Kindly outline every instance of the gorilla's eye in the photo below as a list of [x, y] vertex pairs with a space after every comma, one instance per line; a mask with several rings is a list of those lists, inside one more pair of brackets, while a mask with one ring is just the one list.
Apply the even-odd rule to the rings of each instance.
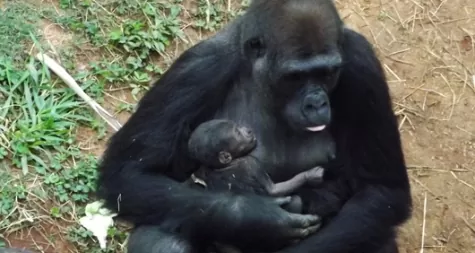
[[264, 55], [265, 47], [263, 40], [260, 38], [253, 38], [249, 40], [247, 44], [248, 44], [248, 48], [252, 51], [254, 56], [258, 57], [262, 57]]
[[248, 41], [250, 42], [248, 42], [251, 49], [259, 49], [261, 48], [263, 43], [262, 43], [261, 39], [257, 38], [253, 38]]

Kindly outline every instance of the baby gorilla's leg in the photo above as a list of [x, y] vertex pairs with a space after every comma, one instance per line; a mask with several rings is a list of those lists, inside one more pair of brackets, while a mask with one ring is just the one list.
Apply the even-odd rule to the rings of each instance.
[[322, 183], [324, 170], [322, 167], [316, 167], [312, 169], [298, 174], [289, 180], [282, 182], [274, 184], [271, 183], [267, 188], [270, 195], [275, 196], [284, 196], [292, 194], [294, 192], [307, 183]]
[[198, 253], [199, 249], [193, 245], [191, 242], [177, 234], [170, 233], [162, 231], [159, 226], [139, 226], [132, 232], [128, 240], [127, 252], [134, 253]]

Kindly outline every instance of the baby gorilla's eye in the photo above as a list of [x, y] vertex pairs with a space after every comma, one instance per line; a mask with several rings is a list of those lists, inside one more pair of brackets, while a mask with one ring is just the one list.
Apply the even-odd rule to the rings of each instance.
[[250, 138], [253, 134], [252, 130], [248, 128], [245, 128], [244, 131], [244, 133], [247, 138]]

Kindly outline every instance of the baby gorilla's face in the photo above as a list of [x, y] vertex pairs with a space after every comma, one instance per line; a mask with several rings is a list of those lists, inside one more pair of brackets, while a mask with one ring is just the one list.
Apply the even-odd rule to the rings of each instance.
[[227, 136], [226, 146], [219, 154], [219, 160], [221, 164], [228, 164], [234, 159], [244, 156], [254, 149], [257, 144], [257, 140], [251, 129], [243, 126], [234, 126], [228, 131]]
[[230, 151], [234, 154], [235, 157], [246, 155], [249, 152], [254, 149], [257, 143], [256, 138], [251, 129], [247, 127], [242, 126], [238, 126], [233, 128], [233, 139], [234, 139], [231, 143]]
[[241, 126], [237, 126], [233, 128], [232, 133], [232, 142], [231, 140], [229, 144], [230, 144], [229, 151], [231, 152], [234, 157], [238, 157], [246, 155], [249, 152], [254, 149], [257, 143], [256, 138], [251, 129], [247, 127]]

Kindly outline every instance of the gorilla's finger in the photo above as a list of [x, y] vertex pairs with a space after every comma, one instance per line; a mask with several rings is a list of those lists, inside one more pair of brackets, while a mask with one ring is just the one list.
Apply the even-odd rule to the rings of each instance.
[[312, 234], [316, 232], [320, 229], [321, 225], [321, 223], [318, 224], [314, 226], [312, 226], [308, 228], [307, 229], [309, 233], [308, 235]]
[[291, 197], [289, 196], [285, 197], [281, 197], [277, 198], [274, 199], [274, 203], [278, 204], [276, 205], [282, 206], [290, 203], [291, 201]]
[[288, 235], [289, 237], [294, 239], [295, 240], [303, 239], [316, 232], [317, 232], [321, 225], [319, 224], [320, 225], [313, 226], [303, 229], [294, 229], [290, 230]]
[[291, 220], [290, 222], [293, 228], [294, 227], [301, 228], [305, 228], [319, 224], [320, 224], [321, 220], [319, 216], [315, 215], [309, 215], [295, 214], [293, 213], [289, 215]]

